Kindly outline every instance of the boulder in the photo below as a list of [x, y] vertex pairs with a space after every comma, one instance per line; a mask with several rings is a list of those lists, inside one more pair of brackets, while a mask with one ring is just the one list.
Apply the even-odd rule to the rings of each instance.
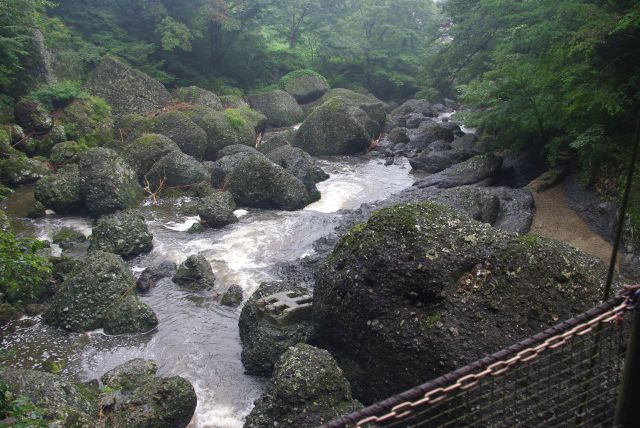
[[207, 135], [203, 129], [195, 123], [184, 113], [179, 111], [164, 113], [153, 119], [153, 121], [150, 132], [167, 136], [177, 144], [182, 152], [199, 160], [203, 160], [207, 146]]
[[97, 250], [115, 254], [127, 259], [137, 256], [141, 254], [150, 252], [153, 247], [153, 236], [149, 231], [143, 216], [136, 211], [126, 210], [99, 218], [92, 232], [90, 239], [91, 245], [90, 250]]
[[109, 149], [101, 148], [96, 148], [88, 151], [81, 157], [79, 162], [81, 191], [85, 200], [85, 204], [91, 214], [99, 216], [130, 208], [136, 208], [144, 197], [144, 191], [138, 183], [135, 171], [115, 152]]
[[178, 285], [187, 289], [195, 291], [208, 290], [214, 288], [215, 278], [210, 264], [204, 256], [198, 255], [189, 256], [179, 267], [172, 280]]
[[444, 123], [439, 123], [429, 121], [425, 122], [422, 122], [417, 129], [410, 131], [410, 141], [417, 141], [429, 143], [439, 140], [443, 140], [447, 142], [453, 142], [456, 136], [456, 135], [452, 129]]
[[197, 212], [204, 224], [210, 228], [220, 228], [230, 224], [237, 223], [239, 219], [233, 214], [236, 207], [233, 197], [230, 192], [214, 192], [213, 194], [199, 200], [197, 206]]
[[256, 133], [253, 121], [247, 120], [241, 109], [228, 109], [223, 111], [211, 111], [199, 117], [193, 115], [193, 120], [204, 130], [207, 136], [207, 144], [205, 154], [205, 159], [214, 161], [217, 159], [219, 150], [231, 145], [244, 145], [254, 147], [256, 139]]
[[415, 129], [420, 127], [423, 122], [431, 122], [431, 119], [421, 114], [417, 113], [412, 113], [402, 118], [400, 121], [406, 128], [411, 129]]
[[40, 101], [29, 99], [22, 99], [16, 104], [14, 112], [17, 124], [21, 126], [26, 131], [31, 131], [42, 132], [47, 131], [53, 127], [53, 120], [47, 108]]
[[0, 179], [6, 184], [10, 186], [18, 186], [32, 184], [51, 173], [51, 169], [45, 159], [41, 158], [29, 158], [21, 152], [13, 151], [11, 156], [5, 159], [0, 159]]
[[236, 109], [249, 107], [249, 105], [241, 96], [235, 95], [227, 95], [225, 96], [221, 96], [220, 99], [225, 109]]
[[297, 102], [301, 104], [311, 102], [323, 96], [330, 88], [329, 84], [324, 77], [312, 70], [305, 69], [292, 72], [282, 77], [279, 83], [280, 88], [288, 93], [295, 98]]
[[391, 111], [391, 117], [397, 117], [406, 116], [413, 113], [421, 114], [425, 116], [434, 116], [431, 104], [426, 100], [419, 100], [413, 99], [407, 101], [398, 107]]
[[224, 109], [222, 102], [216, 94], [212, 92], [196, 86], [191, 86], [189, 87], [183, 87], [177, 88], [174, 92], [174, 97], [180, 101], [195, 105], [203, 106], [215, 110], [220, 110]]
[[227, 185], [238, 205], [257, 208], [291, 210], [301, 209], [309, 203], [310, 198], [305, 186], [300, 180], [262, 155], [249, 155], [239, 161], [233, 170], [227, 177]]
[[181, 150], [176, 143], [168, 137], [160, 134], [146, 134], [125, 145], [118, 150], [119, 154], [128, 162], [137, 174], [139, 180], [143, 180], [146, 174], [150, 171], [154, 164], [167, 155], [174, 152], [178, 152]]
[[[246, 302], [242, 310], [239, 321], [240, 337], [242, 348], [241, 358], [247, 373], [257, 375], [269, 376], [281, 355], [290, 347], [302, 342], [309, 341], [312, 331], [311, 318], [312, 312], [311, 301], [311, 292], [303, 287], [287, 282], [275, 282], [271, 283], [263, 283]], [[287, 309], [280, 312], [274, 308], [279, 302]]]
[[209, 182], [211, 178], [209, 170], [201, 163], [194, 158], [181, 152], [174, 151], [166, 155], [154, 164], [147, 174], [147, 178], [154, 190], [158, 188], [163, 180], [165, 187], [189, 187], [204, 182]]
[[353, 107], [358, 107], [367, 113], [367, 115], [381, 127], [385, 125], [387, 118], [386, 106], [381, 100], [370, 94], [363, 94], [346, 89], [338, 88], [329, 90], [319, 101], [321, 104], [331, 99], [339, 99], [343, 102]]
[[378, 211], [366, 222], [355, 227], [341, 239], [319, 273], [314, 293], [314, 338], [335, 356], [351, 382], [355, 397], [369, 403], [410, 388], [421, 381], [432, 379], [501, 349], [598, 304], [606, 266], [599, 260], [567, 245], [533, 235], [523, 236], [504, 232], [432, 203], [400, 205]]
[[474, 157], [464, 162], [452, 166], [438, 173], [418, 181], [413, 185], [422, 188], [434, 186], [441, 188], [449, 188], [489, 181], [493, 180], [500, 171], [502, 164], [502, 158], [493, 154], [487, 154]]
[[412, 169], [423, 171], [430, 173], [437, 173], [469, 159], [474, 156], [473, 152], [452, 149], [452, 150], [435, 151], [431, 150], [423, 152], [416, 157], [409, 160]]
[[277, 363], [272, 380], [268, 386], [266, 391], [247, 418], [245, 428], [265, 428], [275, 426], [289, 428], [321, 426], [340, 416], [351, 413], [362, 408], [360, 403], [352, 399], [350, 386], [342, 371], [333, 358], [327, 351], [304, 344], [298, 344], [284, 353]]
[[291, 146], [295, 140], [296, 130], [288, 128], [290, 129], [272, 130], [265, 132], [257, 147], [260, 152], [266, 154], [280, 147], [287, 146]]
[[409, 134], [407, 129], [402, 127], [396, 127], [391, 131], [387, 137], [389, 141], [390, 141], [394, 144], [399, 144], [403, 143], [406, 144], [410, 142]]
[[244, 153], [248, 154], [259, 155], [262, 153], [250, 146], [242, 145], [232, 145], [224, 148], [218, 152], [218, 160], [222, 159], [222, 158], [240, 153]]
[[120, 257], [113, 254], [96, 251], [90, 253], [84, 263], [67, 275], [64, 281], [59, 287], [49, 306], [43, 315], [43, 321], [49, 325], [73, 332], [85, 332], [101, 328], [108, 334], [125, 334], [146, 332], [157, 325], [157, 319], [152, 309], [139, 301], [135, 293], [135, 281], [127, 266]]
[[[30, 146], [26, 153], [31, 156], [38, 156], [49, 157], [54, 146], [60, 143], [67, 141], [67, 137], [65, 127], [61, 125], [54, 125], [47, 134], [38, 137], [34, 139], [30, 139], [28, 138], [22, 141], [27, 141], [27, 145]], [[18, 149], [22, 148], [19, 144]]]
[[103, 375], [101, 379], [103, 384], [112, 392], [103, 392], [100, 398], [101, 406], [104, 417], [104, 425], [108, 427], [130, 427], [134, 428], [153, 427], [160, 427], [181, 428], [187, 426], [193, 417], [197, 404], [197, 397], [194, 389], [190, 382], [183, 378], [177, 376], [166, 378], [157, 377], [157, 363], [150, 361], [136, 359], [119, 366]]
[[372, 141], [379, 133], [380, 129], [378, 124], [361, 108], [350, 105], [341, 98], [332, 98], [312, 111], [300, 127], [295, 137], [294, 145], [315, 156], [320, 155], [350, 155], [364, 152]]
[[296, 124], [302, 121], [304, 117], [304, 112], [293, 97], [285, 91], [279, 90], [254, 95], [249, 97], [249, 101], [252, 108], [260, 112], [266, 116], [269, 125], [275, 128], [291, 126]]
[[66, 228], [61, 228], [53, 237], [52, 242], [60, 246], [63, 250], [67, 250], [82, 244], [88, 241], [84, 234], [74, 229]]
[[44, 177], [37, 182], [35, 190], [35, 199], [46, 207], [53, 210], [58, 214], [71, 214], [80, 212], [84, 209], [84, 205], [80, 179], [80, 170], [78, 166], [74, 164], [70, 164], [57, 171], [56, 174]]
[[90, 93], [105, 99], [112, 108], [114, 115], [119, 116], [135, 113], [145, 113], [157, 110], [170, 103], [172, 98], [163, 85], [149, 76], [124, 64], [119, 60], [112, 57], [106, 57], [98, 64], [89, 77], [86, 88]]
[[58, 122], [62, 124], [69, 140], [73, 140], [91, 146], [101, 146], [113, 140], [114, 136], [114, 124], [111, 112], [111, 108], [103, 99], [96, 97], [91, 97], [85, 100], [76, 100], [66, 107], [59, 113]]
[[220, 303], [224, 306], [233, 307], [237, 307], [241, 305], [243, 300], [243, 289], [238, 285], [235, 284], [230, 286], [226, 292], [222, 295]]
[[[243, 160], [255, 155], [249, 152], [239, 151], [231, 155], [224, 156], [219, 160], [212, 163], [210, 169], [212, 180], [212, 185], [215, 187], [220, 189], [228, 187], [228, 180], [227, 178], [242, 160]], [[261, 153], [259, 156], [263, 156]]]
[[59, 167], [70, 164], [77, 164], [79, 161], [81, 156], [89, 150], [89, 148], [86, 144], [73, 141], [66, 141], [55, 145], [51, 148], [50, 161], [54, 166]]
[[172, 262], [166, 261], [157, 265], [145, 269], [141, 274], [136, 283], [136, 287], [139, 292], [144, 293], [155, 287], [160, 280], [166, 278], [170, 278], [175, 275], [177, 268], [176, 264]]
[[300, 180], [305, 186], [312, 201], [319, 200], [321, 196], [315, 184], [329, 179], [329, 175], [324, 172], [316, 163], [312, 157], [301, 149], [293, 147], [287, 145], [271, 151], [267, 157]]

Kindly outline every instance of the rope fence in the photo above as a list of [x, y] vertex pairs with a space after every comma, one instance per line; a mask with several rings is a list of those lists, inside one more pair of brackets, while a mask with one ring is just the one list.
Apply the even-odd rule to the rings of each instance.
[[636, 286], [626, 288], [620, 296], [589, 311], [497, 353], [425, 384], [327, 424], [324, 428], [365, 427], [560, 427], [564, 426], [587, 427], [613, 427], [633, 316], [639, 291]]

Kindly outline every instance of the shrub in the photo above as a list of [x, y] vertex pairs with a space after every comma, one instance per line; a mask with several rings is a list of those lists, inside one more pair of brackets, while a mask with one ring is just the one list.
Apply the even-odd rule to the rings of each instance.
[[85, 99], [89, 98], [89, 94], [81, 89], [80, 82], [74, 81], [67, 80], [50, 85], [42, 86], [29, 94], [27, 98], [33, 99], [39, 101], [49, 108], [50, 111], [64, 107], [76, 99]]

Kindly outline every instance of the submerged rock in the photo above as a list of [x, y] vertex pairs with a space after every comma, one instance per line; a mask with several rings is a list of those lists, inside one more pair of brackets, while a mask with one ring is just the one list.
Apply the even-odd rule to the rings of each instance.
[[209, 290], [213, 288], [215, 284], [215, 278], [210, 264], [204, 256], [198, 255], [189, 256], [179, 267], [172, 280], [180, 286], [194, 291]]
[[587, 309], [597, 303], [606, 268], [600, 261], [566, 245], [533, 235], [522, 236], [504, 232], [432, 203], [401, 205], [378, 211], [366, 222], [355, 227], [341, 239], [320, 273], [314, 292], [314, 336], [318, 343], [330, 350], [345, 370], [357, 397], [369, 403], [384, 398], [428, 380], [503, 348]]
[[294, 97], [298, 103], [306, 103], [314, 101], [324, 95], [330, 88], [329, 84], [324, 77], [312, 70], [305, 69], [292, 72], [282, 77], [279, 83], [279, 87]]
[[345, 414], [361, 409], [363, 405], [352, 399], [350, 386], [336, 362], [327, 351], [304, 344], [298, 344], [283, 354], [276, 365], [271, 383], [246, 420], [245, 427], [249, 428], [286, 427], [317, 427]]
[[230, 224], [237, 223], [238, 220], [234, 213], [236, 206], [232, 195], [228, 192], [214, 192], [213, 194], [199, 200], [197, 204], [197, 212], [200, 217], [206, 226], [210, 228], [220, 228]]
[[58, 214], [71, 214], [81, 212], [84, 208], [84, 202], [81, 189], [80, 174], [80, 170], [77, 165], [71, 164], [60, 169], [56, 174], [44, 177], [37, 182], [35, 192], [35, 199], [46, 207], [53, 210]]
[[[270, 375], [277, 360], [288, 348], [302, 342], [307, 342], [311, 336], [311, 300], [310, 291], [294, 284], [283, 282], [263, 283], [248, 300], [242, 310], [239, 321], [240, 337], [242, 344], [242, 361], [247, 373], [266, 376]], [[279, 299], [291, 309], [297, 311], [293, 317], [281, 319], [268, 308], [272, 295], [276, 301], [282, 292], [286, 295]]]
[[149, 231], [143, 216], [139, 212], [128, 210], [109, 215], [102, 217], [98, 220], [90, 238], [91, 244], [90, 249], [116, 254], [126, 259], [134, 257], [141, 254], [150, 252], [153, 247], [153, 236]]
[[243, 300], [243, 290], [239, 285], [235, 285], [235, 284], [230, 286], [228, 290], [223, 294], [220, 303], [225, 306], [232, 307], [236, 307], [240, 306]]
[[306, 187], [312, 201], [319, 200], [321, 196], [315, 184], [329, 179], [329, 175], [324, 172], [316, 163], [312, 157], [301, 149], [293, 147], [287, 145], [276, 149], [268, 153], [268, 158], [299, 179]]
[[160, 280], [166, 278], [170, 278], [175, 275], [177, 268], [176, 264], [172, 262], [166, 261], [154, 266], [145, 269], [141, 274], [136, 283], [137, 290], [142, 293], [146, 292], [155, 287]]
[[251, 107], [265, 115], [269, 125], [276, 128], [283, 127], [292, 126], [302, 121], [304, 117], [304, 113], [302, 109], [291, 95], [284, 91], [280, 90], [277, 90], [251, 96], [249, 100]]

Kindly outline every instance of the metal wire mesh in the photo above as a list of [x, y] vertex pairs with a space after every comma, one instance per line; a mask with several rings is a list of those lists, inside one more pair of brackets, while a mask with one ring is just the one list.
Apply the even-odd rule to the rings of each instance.
[[517, 345], [415, 389], [328, 424], [330, 428], [357, 426], [380, 427], [558, 427], [564, 426], [587, 427], [612, 427], [631, 325], [632, 311], [627, 310], [622, 299], [616, 299], [602, 306], [526, 340]]

